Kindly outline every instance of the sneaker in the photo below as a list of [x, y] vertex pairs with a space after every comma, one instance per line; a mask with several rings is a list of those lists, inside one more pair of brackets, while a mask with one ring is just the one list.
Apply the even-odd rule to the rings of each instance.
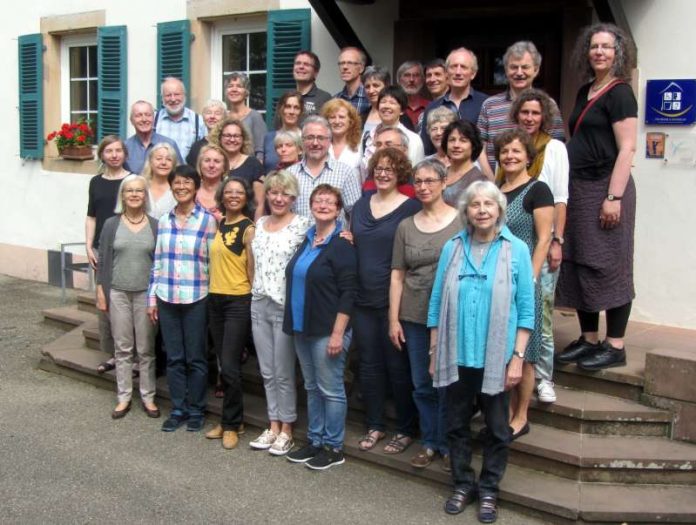
[[271, 446], [269, 450], [269, 454], [276, 456], [284, 456], [291, 450], [294, 445], [294, 443], [291, 436], [284, 432], [281, 432], [277, 437]]
[[190, 432], [197, 432], [202, 430], [204, 426], [205, 422], [204, 416], [197, 416], [193, 417], [190, 417], [188, 421], [186, 430]]
[[273, 432], [269, 429], [266, 429], [261, 435], [254, 440], [249, 443], [250, 447], [259, 450], [265, 450], [269, 449], [276, 440], [278, 436]]
[[188, 415], [175, 414], [171, 414], [167, 420], [165, 420], [161, 428], [162, 431], [167, 432], [171, 432], [175, 431], [185, 423], [188, 419]]
[[553, 403], [557, 400], [556, 395], [554, 388], [555, 385], [554, 382], [543, 379], [541, 379], [537, 388], [538, 400], [544, 403]]
[[311, 443], [297, 450], [292, 451], [286, 455], [286, 459], [292, 462], [297, 463], [305, 463], [313, 458], [322, 450], [321, 447], [315, 447]]
[[330, 468], [335, 465], [339, 465], [345, 462], [343, 451], [339, 449], [334, 449], [329, 447], [325, 447], [320, 450], [318, 454], [305, 463], [305, 466], [313, 470], [325, 470]]

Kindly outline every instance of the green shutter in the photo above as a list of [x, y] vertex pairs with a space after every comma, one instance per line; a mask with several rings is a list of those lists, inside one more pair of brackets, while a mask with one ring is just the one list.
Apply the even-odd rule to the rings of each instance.
[[127, 35], [126, 26], [112, 26], [108, 27], [99, 27], [97, 31], [98, 53], [98, 141], [107, 135], [115, 135], [125, 137], [126, 131], [127, 99]]
[[295, 53], [303, 49], [310, 49], [311, 41], [311, 9], [296, 9], [294, 10], [285, 10], [269, 11], [268, 16], [267, 41], [266, 117], [267, 126], [272, 127], [275, 107], [278, 100], [283, 93], [296, 88], [292, 73]]
[[189, 20], [183, 20], [157, 24], [157, 89], [156, 100], [162, 105], [160, 89], [162, 81], [167, 77], [174, 77], [180, 79], [184, 84], [187, 94], [190, 90], [190, 49], [191, 37]]
[[26, 159], [43, 159], [44, 142], [43, 111], [43, 41], [42, 34], [20, 35], [18, 45], [19, 61], [19, 85], [20, 157]]

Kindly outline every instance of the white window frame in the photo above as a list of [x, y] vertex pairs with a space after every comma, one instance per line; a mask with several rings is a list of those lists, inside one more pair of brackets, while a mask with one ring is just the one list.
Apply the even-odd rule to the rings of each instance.
[[[222, 86], [223, 81], [222, 62], [223, 57], [222, 44], [223, 36], [234, 34], [243, 34], [259, 32], [267, 33], [267, 17], [263, 15], [235, 18], [215, 23], [211, 32], [211, 97], [226, 102]], [[251, 73], [268, 72], [267, 67], [263, 70], [252, 70]]]
[[61, 68], [61, 116], [62, 122], [72, 122], [72, 118], [70, 110], [70, 52], [70, 47], [97, 46], [97, 37], [96, 33], [72, 35], [66, 35], [61, 38], [61, 58], [60, 62]]

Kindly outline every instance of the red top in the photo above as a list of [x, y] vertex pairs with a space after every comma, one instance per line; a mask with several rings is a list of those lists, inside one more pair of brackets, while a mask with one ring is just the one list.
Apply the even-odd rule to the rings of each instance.
[[422, 114], [427, 106], [431, 102], [430, 100], [419, 95], [413, 97], [409, 97], [408, 101], [408, 105], [405, 112], [413, 124], [415, 130], [418, 130], [418, 123], [420, 115]]

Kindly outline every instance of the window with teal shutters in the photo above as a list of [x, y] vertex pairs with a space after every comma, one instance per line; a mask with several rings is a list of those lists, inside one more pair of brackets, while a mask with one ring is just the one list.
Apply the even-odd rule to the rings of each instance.
[[173, 77], [181, 79], [188, 94], [190, 90], [190, 49], [191, 37], [189, 20], [182, 20], [173, 22], [159, 23], [157, 27], [157, 90], [156, 99], [161, 107], [160, 85], [165, 77]]
[[272, 127], [275, 107], [278, 100], [283, 93], [296, 88], [292, 73], [295, 53], [303, 49], [310, 49], [311, 41], [311, 9], [296, 9], [288, 10], [269, 11], [268, 16], [267, 43], [266, 115], [267, 126]]
[[21, 35], [18, 42], [19, 64], [19, 89], [20, 157], [26, 159], [43, 159], [44, 141], [43, 110], [43, 40], [41, 34]]
[[101, 140], [104, 136], [113, 134], [125, 138], [126, 130], [127, 100], [127, 35], [126, 26], [99, 27], [97, 31], [98, 55], [98, 140]]

